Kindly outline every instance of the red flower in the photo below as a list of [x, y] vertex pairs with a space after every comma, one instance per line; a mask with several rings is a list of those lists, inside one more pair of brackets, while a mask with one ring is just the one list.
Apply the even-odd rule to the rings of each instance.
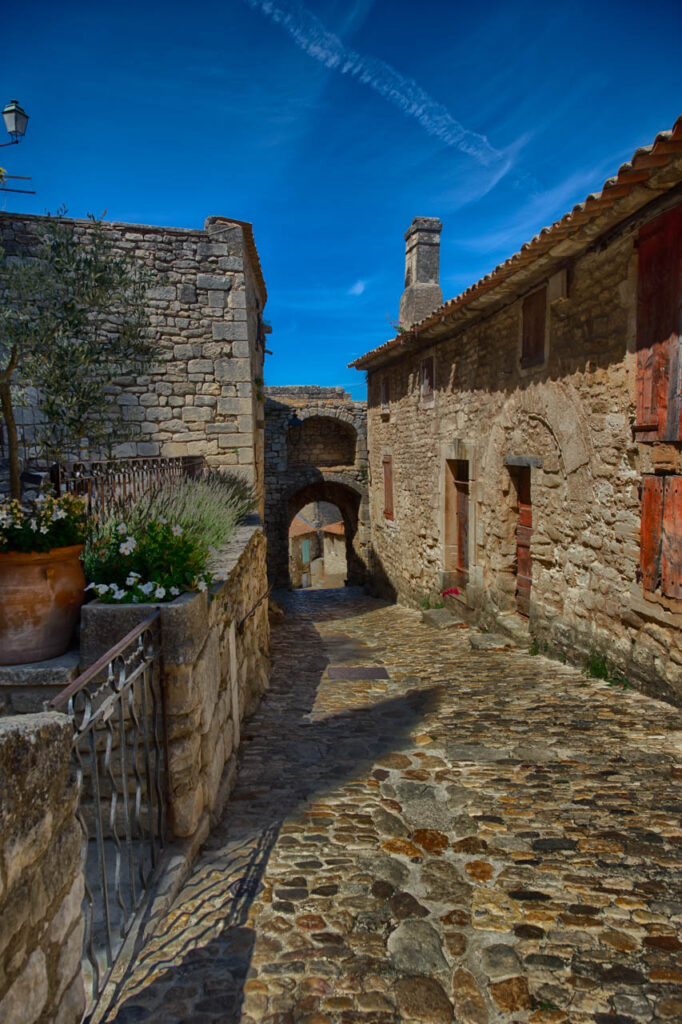
[[458, 594], [461, 592], [455, 587], [444, 590], [442, 593], [442, 596], [445, 596], [453, 594]]

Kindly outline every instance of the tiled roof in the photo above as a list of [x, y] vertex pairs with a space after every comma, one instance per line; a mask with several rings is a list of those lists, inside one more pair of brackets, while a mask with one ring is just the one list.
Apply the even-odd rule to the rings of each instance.
[[336, 535], [341, 536], [345, 535], [345, 526], [343, 520], [342, 520], [323, 527], [323, 532]]
[[682, 115], [676, 121], [672, 129], [658, 134], [653, 144], [636, 150], [631, 160], [623, 164], [616, 175], [606, 180], [600, 192], [590, 194], [559, 220], [544, 228], [517, 252], [459, 295], [445, 303], [422, 321], [349, 364], [353, 368], [364, 369], [393, 355], [395, 350], [419, 337], [432, 338], [440, 331], [433, 329], [445, 323], [453, 324], [460, 309], [464, 314], [475, 311], [465, 308], [495, 290], [496, 296], [500, 294], [503, 283], [534, 265], [544, 257], [543, 264], [564, 260], [588, 245], [597, 237], [682, 181]]
[[289, 538], [294, 537], [314, 534], [316, 533], [316, 529], [308, 523], [300, 515], [296, 515], [292, 521], [289, 531]]

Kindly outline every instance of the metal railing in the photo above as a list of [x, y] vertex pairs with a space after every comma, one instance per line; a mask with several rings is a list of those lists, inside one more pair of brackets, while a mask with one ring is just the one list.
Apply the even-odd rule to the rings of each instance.
[[68, 492], [85, 497], [89, 513], [105, 514], [115, 502], [129, 498], [136, 499], [159, 485], [178, 482], [185, 478], [197, 478], [202, 475], [206, 464], [204, 456], [159, 457], [127, 458], [66, 463], [53, 466], [50, 476], [57, 494]]
[[160, 615], [158, 611], [138, 625], [48, 704], [48, 709], [65, 711], [72, 719], [74, 727], [72, 759], [79, 788], [78, 818], [82, 828], [85, 865], [85, 913], [84, 967], [89, 989], [89, 1013], [108, 981], [125, 939], [150, 888], [166, 841], [167, 761], [160, 656]]

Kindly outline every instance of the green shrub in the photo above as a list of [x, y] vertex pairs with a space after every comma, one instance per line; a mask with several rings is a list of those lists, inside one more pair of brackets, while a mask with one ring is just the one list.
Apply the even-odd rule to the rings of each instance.
[[85, 539], [87, 518], [83, 502], [69, 493], [57, 499], [49, 493], [24, 508], [17, 499], [0, 499], [0, 552], [46, 552], [54, 548], [64, 547], [83, 543]]
[[211, 577], [207, 570], [209, 557], [229, 541], [239, 523], [255, 504], [252, 488], [239, 476], [212, 471], [202, 479], [188, 479], [172, 485], [164, 485], [139, 498], [117, 501], [107, 515], [93, 523], [84, 555], [85, 575], [102, 601], [127, 603], [145, 600], [171, 600], [184, 590], [205, 589]]
[[615, 665], [606, 656], [601, 653], [593, 650], [589, 655], [584, 670], [584, 674], [590, 677], [606, 681], [609, 686], [621, 686], [624, 690], [629, 688], [629, 684], [625, 677], [620, 673]]

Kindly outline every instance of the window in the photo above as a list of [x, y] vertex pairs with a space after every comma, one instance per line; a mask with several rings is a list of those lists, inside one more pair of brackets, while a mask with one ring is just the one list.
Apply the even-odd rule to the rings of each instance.
[[433, 355], [422, 360], [421, 367], [421, 397], [423, 405], [432, 405], [434, 401], [435, 373], [434, 360]]
[[682, 369], [680, 355], [680, 339], [682, 329], [682, 204], [645, 225], [638, 231], [637, 366], [635, 439], [639, 441], [682, 441]]
[[641, 518], [640, 567], [644, 591], [659, 592], [670, 598], [682, 599], [682, 476], [674, 475], [659, 476], [647, 475], [642, 478], [641, 498], [642, 502]]
[[545, 358], [546, 313], [547, 299], [547, 289], [545, 287], [524, 298], [522, 306], [522, 337], [521, 368], [527, 368], [544, 364]]
[[394, 518], [393, 495], [392, 462], [391, 456], [384, 456], [383, 461], [384, 487], [384, 517], [391, 520]]
[[389, 378], [386, 376], [381, 379], [381, 405], [383, 409], [387, 409], [390, 402]]

